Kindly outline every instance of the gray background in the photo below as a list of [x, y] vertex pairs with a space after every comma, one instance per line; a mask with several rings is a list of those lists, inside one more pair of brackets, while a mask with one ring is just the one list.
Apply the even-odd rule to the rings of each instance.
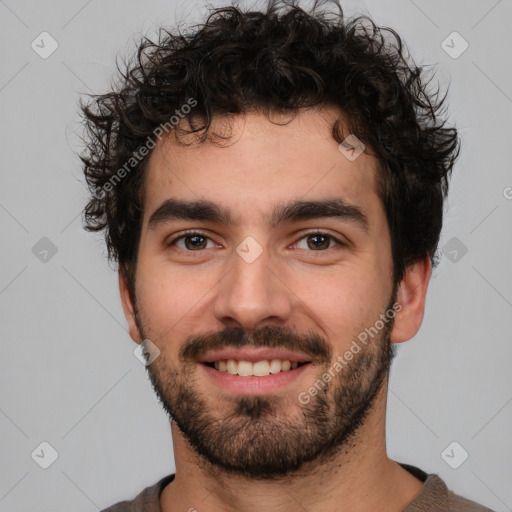
[[[134, 495], [174, 469], [169, 423], [152, 390], [143, 365], [132, 355], [135, 345], [128, 336], [117, 290], [117, 276], [107, 264], [102, 239], [82, 231], [80, 214], [87, 197], [77, 153], [80, 149], [77, 101], [81, 93], [106, 91], [113, 70], [116, 53], [129, 54], [140, 32], [152, 34], [159, 24], [173, 25], [175, 19], [196, 19], [201, 6], [197, 2], [96, 0], [49, 1], [1, 0], [0, 5], [0, 105], [2, 116], [0, 139], [1, 177], [0, 201], [1, 241], [0, 291], [2, 351], [0, 361], [0, 511], [93, 511]], [[445, 254], [429, 286], [425, 319], [419, 335], [401, 346], [391, 377], [388, 414], [388, 452], [392, 458], [439, 474], [453, 490], [499, 511], [512, 510], [512, 389], [510, 366], [512, 358], [512, 273], [510, 268], [512, 209], [511, 140], [512, 86], [510, 69], [512, 1], [374, 1], [344, 3], [348, 15], [356, 9], [371, 15], [379, 25], [394, 27], [406, 40], [416, 61], [437, 64], [442, 83], [451, 81], [450, 110], [462, 137], [462, 155], [455, 169], [440, 247]], [[458, 469], [452, 469], [440, 455], [455, 440], [470, 456]], [[45, 60], [30, 47], [45, 30], [58, 42], [58, 49]], [[466, 51], [454, 59], [440, 45], [455, 30], [470, 44]], [[59, 455], [47, 470], [38, 465], [51, 460], [51, 451], [39, 443], [47, 441]], [[452, 37], [446, 41], [452, 53], [460, 51], [462, 41]], [[461, 448], [448, 449], [450, 463], [461, 461]], [[47, 38], [41, 51], [52, 48]]]

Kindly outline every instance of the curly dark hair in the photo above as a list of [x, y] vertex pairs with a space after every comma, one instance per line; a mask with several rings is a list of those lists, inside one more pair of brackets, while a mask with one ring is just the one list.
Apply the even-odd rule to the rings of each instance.
[[[187, 119], [190, 129], [175, 126], [176, 133], [193, 133], [200, 143], [211, 140], [210, 126], [213, 116], [243, 114], [253, 110], [265, 113], [282, 112], [294, 114], [305, 108], [331, 105], [339, 108], [347, 117], [348, 125], [337, 119], [332, 128], [332, 137], [340, 143], [348, 133], [355, 134], [379, 161], [378, 193], [384, 205], [390, 230], [395, 284], [401, 280], [408, 266], [428, 255], [435, 267], [439, 261], [436, 252], [442, 226], [443, 201], [448, 191], [448, 179], [460, 149], [457, 129], [446, 126], [444, 104], [448, 91], [441, 97], [429, 88], [433, 75], [426, 76], [426, 66], [417, 66], [397, 33], [390, 28], [377, 26], [367, 15], [346, 19], [338, 0], [331, 0], [336, 12], [318, 8], [324, 2], [316, 1], [308, 12], [298, 6], [296, 1], [269, 0], [265, 12], [243, 10], [234, 5], [213, 9], [204, 22], [187, 31], [160, 29], [157, 43], [144, 36], [132, 62], [124, 63], [124, 70], [117, 64], [119, 80], [109, 93], [93, 96], [88, 105], [81, 102], [86, 136], [86, 151], [81, 155], [86, 180], [92, 195], [84, 211], [84, 227], [90, 231], [105, 231], [109, 260], [116, 260], [133, 293], [143, 207], [144, 171], [156, 137], [172, 116]], [[193, 104], [194, 108], [183, 109], [183, 105]]]

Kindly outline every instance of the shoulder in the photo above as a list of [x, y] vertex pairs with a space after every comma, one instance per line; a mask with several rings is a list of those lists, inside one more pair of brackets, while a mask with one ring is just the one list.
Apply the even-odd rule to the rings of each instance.
[[444, 481], [436, 474], [429, 474], [414, 466], [398, 463], [405, 469], [421, 480], [424, 484], [420, 493], [408, 505], [402, 512], [495, 512], [490, 509], [454, 493], [448, 489]]
[[132, 500], [125, 500], [112, 505], [100, 512], [161, 512], [160, 505], [160, 495], [166, 485], [174, 479], [174, 474], [172, 474], [164, 477], [153, 485], [147, 487], [143, 490]]

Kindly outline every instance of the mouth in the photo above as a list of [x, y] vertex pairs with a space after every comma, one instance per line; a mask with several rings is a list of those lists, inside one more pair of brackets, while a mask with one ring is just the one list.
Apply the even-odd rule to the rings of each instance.
[[302, 378], [310, 379], [310, 377], [302, 377], [303, 374], [309, 373], [309, 369], [314, 366], [311, 361], [295, 361], [275, 359], [254, 361], [227, 359], [219, 359], [221, 360], [200, 362], [198, 366], [205, 379], [209, 382], [209, 386], [217, 387], [224, 392], [239, 396], [254, 396], [269, 395], [278, 392], [290, 392], [294, 387], [296, 392], [307, 387], [305, 382], [300, 383]]
[[234, 359], [220, 359], [220, 360], [204, 362], [202, 364], [218, 371], [232, 375], [236, 375], [242, 377], [258, 377], [262, 378], [285, 372], [289, 372], [306, 365], [311, 364], [311, 361], [295, 361], [276, 359], [263, 359], [259, 361], [236, 360]]

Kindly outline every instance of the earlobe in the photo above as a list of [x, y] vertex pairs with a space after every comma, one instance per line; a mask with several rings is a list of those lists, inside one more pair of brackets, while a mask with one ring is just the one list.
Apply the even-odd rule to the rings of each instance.
[[409, 340], [418, 332], [423, 320], [426, 295], [432, 270], [431, 261], [427, 255], [425, 258], [410, 265], [407, 269], [397, 291], [397, 296], [396, 300], [400, 305], [395, 316], [394, 324], [390, 335], [392, 343], [400, 343]]
[[120, 296], [124, 314], [128, 324], [130, 336], [136, 343], [141, 343], [142, 339], [137, 326], [135, 315], [135, 310], [128, 284], [124, 271], [120, 268], [118, 273]]

